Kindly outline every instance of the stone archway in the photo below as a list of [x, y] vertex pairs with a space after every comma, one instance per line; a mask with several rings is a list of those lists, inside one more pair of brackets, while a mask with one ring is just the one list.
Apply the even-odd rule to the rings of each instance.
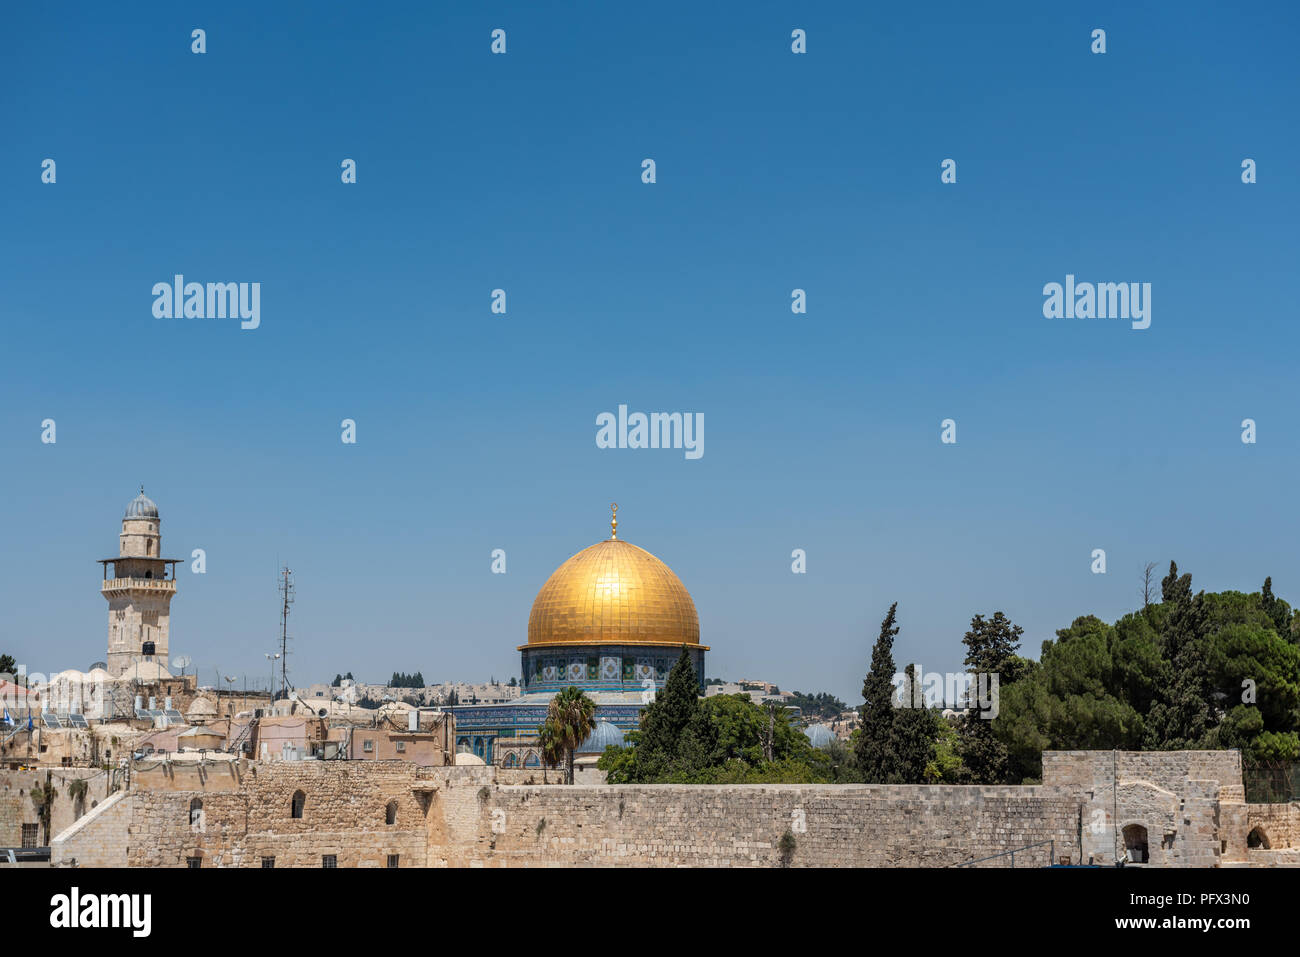
[[1271, 849], [1271, 842], [1268, 837], [1262, 826], [1257, 826], [1249, 832], [1247, 839], [1247, 845], [1248, 849], [1258, 849], [1267, 850]]
[[1149, 862], [1148, 837], [1148, 830], [1143, 824], [1134, 823], [1124, 826], [1122, 833], [1125, 847], [1130, 863], [1144, 864]]

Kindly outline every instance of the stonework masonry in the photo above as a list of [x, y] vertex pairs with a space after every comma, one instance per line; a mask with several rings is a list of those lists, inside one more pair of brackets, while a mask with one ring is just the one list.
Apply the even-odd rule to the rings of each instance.
[[[1044, 755], [1044, 785], [1015, 787], [868, 785], [608, 786], [508, 783], [496, 767], [420, 767], [406, 761], [225, 762], [221, 765], [137, 764], [129, 791], [104, 803], [55, 838], [50, 849], [55, 865], [101, 863], [122, 866], [263, 866], [263, 858], [274, 858], [274, 866], [322, 866], [329, 857], [339, 866], [952, 866], [1016, 850], [1017, 867], [1059, 861], [1113, 863], [1117, 841], [1144, 828], [1150, 863], [1207, 866], [1235, 863], [1284, 863], [1297, 836], [1300, 804], [1265, 806], [1244, 804], [1238, 755], [1226, 752], [1115, 753], [1065, 752]], [[1246, 854], [1249, 826], [1266, 829], [1270, 850]], [[981, 866], [1009, 866], [1004, 855]], [[301, 818], [294, 815], [296, 793], [302, 795]]]
[[[30, 794], [37, 784], [44, 785], [48, 769], [51, 783], [57, 795], [51, 806], [51, 834], [56, 835], [70, 827], [78, 818], [91, 811], [107, 798], [110, 773], [90, 768], [41, 768], [22, 771], [8, 770], [0, 771], [0, 847], [21, 847], [23, 843], [23, 825], [39, 825], [40, 816]], [[78, 778], [86, 781], [86, 792], [78, 801], [69, 797], [69, 785]], [[38, 828], [38, 842], [43, 843], [45, 839], [43, 830]]]

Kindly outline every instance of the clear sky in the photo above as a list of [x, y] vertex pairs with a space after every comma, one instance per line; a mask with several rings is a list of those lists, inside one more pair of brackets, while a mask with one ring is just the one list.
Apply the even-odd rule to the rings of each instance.
[[[108, 628], [97, 560], [116, 554], [120, 515], [140, 483], [161, 508], [166, 555], [207, 551], [206, 575], [183, 568], [172, 610], [172, 655], [190, 654], [209, 684], [219, 671], [262, 681], [278, 632], [276, 565], [296, 571], [292, 678], [300, 685], [350, 670], [363, 681], [420, 669], [428, 681], [515, 676], [532, 598], [564, 558], [608, 534], [608, 502], [619, 502], [620, 535], [666, 560], [695, 597], [712, 676], [767, 678], [790, 690], [830, 690], [855, 704], [881, 617], [899, 601], [898, 657], [933, 671], [958, 670], [969, 616], [1001, 609], [1024, 627], [1027, 653], [1081, 613], [1112, 619], [1136, 606], [1142, 565], [1175, 558], [1201, 588], [1254, 590], [1270, 573], [1281, 596], [1300, 602], [1294, 485], [1300, 462], [1295, 394], [1300, 136], [1296, 4], [567, 4], [21, 4], [6, 9], [0, 34], [0, 528], [0, 647], [36, 671], [83, 668], [104, 656]], [[596, 448], [595, 417], [618, 407], [704, 414], [706, 453]], [[1070, 274], [1082, 281], [1152, 283], [1152, 323], [1043, 318], [1043, 287]], [[261, 282], [261, 322], [154, 318], [152, 287], [180, 273], [195, 281]], [[490, 573], [492, 549], [507, 550], [507, 575]], [[807, 290], [808, 314], [791, 314], [792, 289]], [[940, 443], [942, 419], [957, 420], [957, 444]], [[490, 53], [492, 29], [506, 29], [507, 54]], [[494, 288], [507, 290], [507, 315], [489, 311]], [[807, 30], [807, 54], [790, 52], [792, 29]], [[356, 445], [339, 441], [343, 418], [357, 421]], [[1107, 53], [1090, 53], [1092, 29], [1106, 29]], [[1258, 443], [1242, 444], [1242, 419], [1256, 419]], [[357, 184], [340, 183], [343, 159], [357, 161]], [[1256, 160], [1258, 183], [1241, 183], [1242, 159]], [[807, 574], [791, 574], [794, 548], [807, 550]], [[191, 53], [192, 29], [206, 29], [207, 53]], [[1090, 572], [1094, 548], [1106, 549], [1107, 574]], [[957, 183], [939, 182], [945, 158], [957, 160]], [[40, 442], [45, 418], [57, 421], [57, 444]], [[657, 183], [641, 182], [642, 159], [656, 160]], [[56, 183], [41, 183], [43, 159], [56, 160]]]

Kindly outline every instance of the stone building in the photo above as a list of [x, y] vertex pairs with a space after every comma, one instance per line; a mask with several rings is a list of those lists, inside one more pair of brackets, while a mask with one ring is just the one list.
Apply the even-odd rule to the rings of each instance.
[[140, 494], [128, 504], [122, 522], [118, 556], [100, 561], [104, 571], [101, 593], [108, 602], [108, 643], [107, 670], [112, 677], [124, 675], [142, 666], [150, 678], [163, 678], [168, 660], [170, 604], [176, 592], [175, 567], [179, 560], [162, 558], [159, 511], [155, 503], [146, 496], [141, 486]]

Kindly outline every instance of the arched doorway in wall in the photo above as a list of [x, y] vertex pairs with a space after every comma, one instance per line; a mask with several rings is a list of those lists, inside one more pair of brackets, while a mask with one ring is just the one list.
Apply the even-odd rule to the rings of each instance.
[[1124, 827], [1122, 833], [1129, 862], [1143, 864], [1149, 862], [1148, 847], [1148, 833], [1146, 827], [1139, 824], [1131, 824]]
[[1249, 832], [1247, 840], [1247, 846], [1251, 849], [1262, 849], [1266, 850], [1271, 848], [1271, 844], [1267, 835], [1262, 827], [1257, 826]]

